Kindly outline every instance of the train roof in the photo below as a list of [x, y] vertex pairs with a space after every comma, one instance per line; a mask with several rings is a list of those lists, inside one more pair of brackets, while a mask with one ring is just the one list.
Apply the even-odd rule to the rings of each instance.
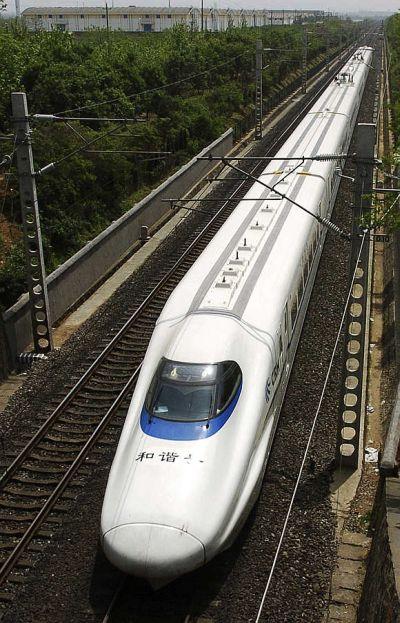
[[[317, 161], [306, 158], [326, 154], [341, 154], [347, 147], [361, 95], [360, 91], [366, 78], [369, 58], [364, 57], [372, 49], [365, 46], [345, 64], [334, 81], [328, 87], [277, 154], [278, 160], [271, 161], [244, 198], [181, 282], [163, 310], [159, 321], [189, 314], [215, 312], [234, 316], [262, 331], [264, 325], [270, 327], [274, 316], [279, 325], [281, 313], [289, 294], [286, 284], [292, 283], [301, 266], [310, 230], [316, 223], [315, 218], [293, 204], [293, 199], [316, 215], [328, 184], [333, 184], [335, 161]], [[264, 321], [260, 316], [260, 305], [264, 312]]]

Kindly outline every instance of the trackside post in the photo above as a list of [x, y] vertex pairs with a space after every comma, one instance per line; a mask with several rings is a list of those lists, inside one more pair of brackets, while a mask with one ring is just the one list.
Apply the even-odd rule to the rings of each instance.
[[52, 350], [53, 346], [51, 322], [44, 261], [36, 185], [28, 111], [26, 93], [11, 93], [13, 122], [16, 140], [16, 156], [22, 217], [27, 276], [34, 348], [36, 353], [46, 353]]

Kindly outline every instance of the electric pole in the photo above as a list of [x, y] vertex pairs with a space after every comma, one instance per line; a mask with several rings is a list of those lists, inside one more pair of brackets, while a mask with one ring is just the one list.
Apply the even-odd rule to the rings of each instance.
[[[357, 469], [359, 453], [364, 451], [359, 442], [363, 439], [362, 419], [363, 366], [366, 329], [368, 323], [367, 308], [367, 297], [369, 277], [369, 236], [365, 239], [361, 249], [360, 224], [363, 216], [370, 212], [373, 189], [373, 171], [375, 159], [376, 123], [359, 123], [356, 128], [354, 200], [352, 234], [353, 240], [350, 257], [349, 274], [354, 276], [351, 282], [351, 294], [349, 298], [345, 323], [345, 339], [344, 352], [350, 353], [343, 359], [342, 370], [342, 383], [336, 456], [337, 464], [348, 468]], [[356, 382], [349, 386], [345, 381], [350, 378]], [[349, 354], [353, 365], [349, 368]]]
[[106, 22], [107, 36], [108, 41], [109, 39], [109, 13], [108, 4], [106, 1], [105, 5], [106, 11]]
[[262, 40], [256, 40], [256, 68], [255, 103], [255, 129], [254, 140], [261, 140], [262, 137], [263, 97], [262, 71], [263, 67], [263, 44]]
[[308, 48], [308, 38], [307, 25], [305, 25], [303, 32], [303, 47], [302, 70], [302, 92], [304, 95], [307, 91], [307, 70]]
[[13, 122], [16, 140], [16, 156], [22, 217], [30, 308], [34, 348], [36, 353], [46, 353], [52, 350], [53, 344], [50, 314], [40, 223], [32, 149], [26, 94], [22, 93], [11, 93]]

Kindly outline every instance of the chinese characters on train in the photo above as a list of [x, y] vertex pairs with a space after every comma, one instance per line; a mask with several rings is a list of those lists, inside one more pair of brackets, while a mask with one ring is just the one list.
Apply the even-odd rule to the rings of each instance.
[[192, 463], [197, 462], [201, 463], [205, 462], [201, 459], [197, 459], [193, 457], [191, 453], [187, 453], [179, 454], [175, 452], [170, 452], [164, 451], [159, 453], [155, 452], [140, 452], [137, 456], [135, 460], [139, 462], [147, 461], [151, 460], [159, 462], [166, 462], [170, 463], [181, 462]]

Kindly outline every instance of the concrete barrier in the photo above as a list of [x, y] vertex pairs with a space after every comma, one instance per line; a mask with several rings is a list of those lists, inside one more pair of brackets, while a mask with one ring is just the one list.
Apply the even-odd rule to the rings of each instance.
[[[131, 253], [140, 239], [141, 226], [145, 225], [150, 228], [163, 218], [167, 218], [170, 207], [163, 199], [183, 196], [202, 177], [213, 167], [216, 163], [196, 159], [211, 154], [221, 156], [226, 155], [233, 147], [233, 130], [229, 129], [200, 153], [133, 207], [47, 277], [48, 290], [52, 323], [56, 323], [126, 257]], [[15, 367], [18, 354], [25, 350], [32, 341], [32, 333], [28, 293], [24, 294], [14, 305], [3, 313], [4, 328], [8, 344], [11, 368]]]
[[394, 623], [400, 621], [400, 559], [400, 532], [399, 528], [400, 508], [400, 481], [395, 478], [381, 479], [377, 493], [372, 516], [373, 536], [372, 544], [367, 563], [367, 569], [361, 598], [358, 610], [357, 623]]
[[7, 378], [10, 371], [9, 365], [8, 348], [5, 331], [4, 328], [1, 316], [0, 317], [0, 381], [1, 381]]
[[379, 467], [382, 474], [386, 476], [398, 476], [398, 461], [397, 457], [400, 437], [400, 383], [397, 388], [397, 392], [393, 408], [387, 433], [383, 452]]

